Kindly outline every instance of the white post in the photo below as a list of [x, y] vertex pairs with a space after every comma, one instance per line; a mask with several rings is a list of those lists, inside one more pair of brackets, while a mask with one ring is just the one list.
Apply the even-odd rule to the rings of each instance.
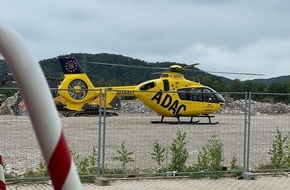
[[24, 99], [40, 148], [42, 152], [51, 177], [54, 188], [59, 189], [71, 190], [76, 189], [82, 189], [81, 183], [67, 145], [61, 126], [59, 118], [49, 87], [39, 64], [25, 45], [21, 37], [13, 30], [7, 27], [0, 25], [0, 51], [8, 64], [8, 66], [14, 77], [20, 90], [21, 95]]

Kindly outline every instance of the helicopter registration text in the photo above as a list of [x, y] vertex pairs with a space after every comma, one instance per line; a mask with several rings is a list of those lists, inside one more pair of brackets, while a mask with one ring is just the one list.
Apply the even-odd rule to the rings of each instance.
[[117, 95], [121, 95], [119, 96], [124, 95], [128, 95], [129, 96], [134, 95], [134, 91], [127, 90], [123, 90], [121, 91], [117, 91]]
[[162, 95], [164, 94], [160, 91], [159, 91], [150, 99], [153, 101], [157, 101], [155, 102], [164, 108], [168, 108], [168, 111], [172, 111], [175, 116], [179, 115], [179, 113], [181, 110], [186, 111], [186, 105], [182, 104], [180, 104], [178, 100], [173, 100], [172, 96], [169, 94]]

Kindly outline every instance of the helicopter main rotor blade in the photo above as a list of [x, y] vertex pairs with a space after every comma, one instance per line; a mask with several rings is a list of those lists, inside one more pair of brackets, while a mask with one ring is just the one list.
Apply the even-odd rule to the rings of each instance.
[[251, 75], [258, 76], [262, 76], [265, 74], [257, 73], [253, 73], [239, 72], [227, 72], [219, 71], [221, 72], [217, 71], [206, 71], [204, 72], [219, 74], [226, 74], [241, 75]]
[[[168, 68], [157, 67], [151, 66], [153, 67], [149, 66], [145, 66], [131, 65], [120, 64], [110, 63], [94, 62], [85, 62], [88, 63], [100, 65], [114, 66], [123, 67], [137, 68], [152, 69], [159, 70], [157, 69], [162, 70], [168, 70]], [[80, 62], [82, 62], [81, 60]]]
[[184, 67], [183, 66], [183, 70], [185, 70], [191, 67], [194, 67], [200, 65], [200, 63], [195, 63], [188, 65]]
[[[212, 71], [207, 71], [192, 69], [188, 69], [191, 67], [196, 68], [194, 67], [201, 64], [199, 63], [195, 63], [182, 67], [181, 71], [197, 72], [204, 72], [218, 74], [225, 74], [242, 75], [249, 75], [262, 76], [265, 74], [255, 73], [237, 72]], [[124, 67], [136, 68], [143, 69], [150, 69], [159, 70], [170, 71], [170, 68], [159, 67], [149, 66], [128, 65], [122, 64], [109, 63], [97, 62], [91, 62], [89, 61], [85, 63], [87, 63], [101, 65], [113, 66]], [[159, 74], [163, 72], [161, 72], [155, 72], [151, 74]], [[82, 62], [84, 63], [84, 61], [79, 61]]]

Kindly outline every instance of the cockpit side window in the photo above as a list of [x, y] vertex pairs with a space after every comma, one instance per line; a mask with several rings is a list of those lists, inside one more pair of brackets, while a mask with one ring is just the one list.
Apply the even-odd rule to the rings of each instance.
[[206, 89], [203, 89], [204, 94], [203, 92], [204, 100], [206, 102], [212, 102], [216, 103], [217, 101], [216, 97], [215, 96], [215, 92], [214, 92], [209, 89], [205, 88]]
[[148, 90], [154, 88], [156, 86], [156, 82], [150, 82], [148, 83], [147, 83], [143, 85], [138, 89], [142, 90]]

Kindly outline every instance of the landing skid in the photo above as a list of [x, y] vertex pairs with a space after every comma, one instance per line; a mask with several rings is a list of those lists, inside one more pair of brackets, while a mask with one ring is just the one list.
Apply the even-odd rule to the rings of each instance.
[[[213, 122], [212, 123], [211, 118], [213, 118], [216, 116], [204, 115], [197, 115], [199, 116], [192, 116], [190, 120], [191, 121], [180, 121], [180, 117], [176, 117], [177, 119], [177, 121], [164, 121], [164, 118], [163, 115], [160, 121], [151, 121], [152, 124], [188, 124], [205, 125], [215, 125], [219, 123], [220, 122]], [[208, 122], [200, 122], [199, 120], [195, 121], [193, 121], [193, 118], [196, 117], [204, 117], [208, 118]]]

